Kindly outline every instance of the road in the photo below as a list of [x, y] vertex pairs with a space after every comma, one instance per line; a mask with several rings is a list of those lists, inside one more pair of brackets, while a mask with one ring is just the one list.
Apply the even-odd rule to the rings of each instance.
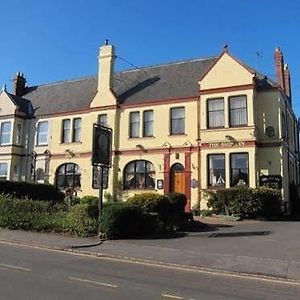
[[300, 283], [248, 277], [244, 276], [183, 269], [129, 262], [113, 259], [97, 258], [89, 256], [75, 254], [0, 243], [0, 299], [7, 300], [16, 299], [29, 300], [41, 299], [45, 300], [50, 299], [70, 299], [74, 300], [79, 299], [175, 299], [249, 299], [299, 299], [300, 291]]

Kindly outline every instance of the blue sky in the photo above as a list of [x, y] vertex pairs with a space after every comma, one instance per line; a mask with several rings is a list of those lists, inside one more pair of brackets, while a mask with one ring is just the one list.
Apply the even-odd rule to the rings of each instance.
[[[116, 54], [137, 66], [143, 66], [193, 58], [219, 55], [224, 44], [228, 44], [230, 52], [243, 61], [271, 77], [274, 76], [273, 52], [276, 46], [280, 46], [291, 71], [294, 108], [298, 117], [300, 113], [300, 1], [294, 0], [281, 1], [277, 0], [192, 0], [188, 1], [172, 0], [105, 0], [2, 0], [0, 24], [2, 40], [0, 48], [0, 85], [6, 84], [11, 91], [11, 80], [18, 71], [24, 72], [29, 85], [34, 85], [97, 74], [97, 50], [107, 37], [116, 47]], [[117, 65], [118, 70], [131, 67], [120, 60]]]

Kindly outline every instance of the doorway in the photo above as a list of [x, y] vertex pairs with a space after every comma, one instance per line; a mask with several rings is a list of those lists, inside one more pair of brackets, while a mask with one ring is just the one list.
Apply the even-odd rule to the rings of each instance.
[[171, 168], [171, 179], [170, 192], [176, 192], [185, 194], [185, 174], [183, 165], [179, 163], [175, 163]]

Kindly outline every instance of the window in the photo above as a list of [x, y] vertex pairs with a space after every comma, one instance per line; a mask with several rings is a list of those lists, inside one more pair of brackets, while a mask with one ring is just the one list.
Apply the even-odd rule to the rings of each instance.
[[153, 112], [152, 110], [148, 110], [143, 112], [143, 137], [152, 137], [153, 135]]
[[0, 180], [3, 181], [7, 179], [8, 169], [7, 163], [0, 163]]
[[10, 143], [11, 141], [11, 122], [5, 122], [1, 123], [0, 140], [1, 145], [5, 145]]
[[73, 121], [73, 127], [72, 142], [80, 142], [81, 138], [81, 118], [75, 118]]
[[70, 143], [71, 141], [70, 128], [71, 130], [71, 121], [70, 119], [66, 119], [62, 121], [62, 143]]
[[229, 97], [229, 125], [232, 126], [238, 126], [247, 125], [247, 97], [245, 96], [236, 96], [232, 97]]
[[139, 137], [140, 133], [140, 113], [138, 112], [131, 112], [130, 115], [129, 136], [130, 138]]
[[16, 128], [16, 144], [19, 145], [22, 143], [22, 129], [21, 124], [17, 123]]
[[107, 126], [108, 123], [107, 114], [102, 114], [98, 115], [98, 124], [102, 125], [103, 126]]
[[38, 123], [37, 130], [37, 145], [47, 145], [48, 143], [48, 121], [42, 121]]
[[154, 178], [155, 173], [153, 164], [148, 161], [142, 160], [131, 161], [125, 168], [124, 173], [124, 189], [150, 189], [155, 187], [155, 183]]
[[225, 187], [225, 155], [223, 154], [210, 154], [212, 155], [208, 155], [208, 186], [213, 187]]
[[170, 134], [173, 135], [180, 134], [184, 134], [185, 132], [185, 110], [183, 107], [179, 107], [177, 108], [171, 108], [170, 115], [171, 123]]
[[80, 188], [81, 186], [80, 179], [81, 175], [79, 166], [77, 164], [71, 163], [67, 163], [65, 164], [64, 164], [59, 167], [58, 168], [56, 172], [56, 184], [57, 188], [61, 190], [65, 190], [70, 188], [75, 189], [75, 190]]
[[250, 184], [249, 183], [249, 179], [248, 160], [248, 153], [235, 153], [237, 154], [232, 154], [230, 155], [231, 175], [231, 186], [241, 185], [241, 186]]
[[224, 115], [224, 100], [223, 98], [219, 98], [217, 99], [209, 99], [207, 102], [207, 122], [208, 128], [220, 128], [224, 127], [225, 122]]

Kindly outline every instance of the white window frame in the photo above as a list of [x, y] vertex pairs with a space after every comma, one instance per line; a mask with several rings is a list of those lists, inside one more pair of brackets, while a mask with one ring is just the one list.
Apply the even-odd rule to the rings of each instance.
[[[22, 130], [23, 132], [22, 124], [18, 122], [16, 122], [15, 133], [16, 131], [15, 136], [15, 141], [17, 145], [21, 145], [22, 143]], [[20, 129], [20, 130], [18, 129], [19, 127]]]
[[[8, 163], [6, 162], [0, 162], [0, 165], [6, 165], [6, 175], [4, 175], [0, 174], [0, 179], [1, 181], [6, 180], [8, 179], [9, 169]], [[1, 170], [1, 166], [0, 168]]]
[[[37, 123], [36, 130], [36, 144], [37, 146], [41, 146], [48, 145], [49, 139], [49, 121], [47, 120], [41, 120]], [[39, 128], [40, 124], [42, 124], [43, 123], [47, 123], [47, 133], [44, 132], [43, 134], [46, 134], [46, 142], [40, 142], [39, 135], [40, 135]]]
[[[0, 146], [9, 145], [11, 144], [12, 140], [12, 127], [13, 129], [12, 123], [14, 123], [10, 120], [3, 120], [0, 124]], [[2, 141], [2, 137], [3, 133], [2, 132], [2, 128], [3, 124], [6, 124], [4, 123], [9, 123], [10, 125], [9, 140], [7, 143], [3, 143]], [[4, 133], [7, 134], [9, 133]]]

